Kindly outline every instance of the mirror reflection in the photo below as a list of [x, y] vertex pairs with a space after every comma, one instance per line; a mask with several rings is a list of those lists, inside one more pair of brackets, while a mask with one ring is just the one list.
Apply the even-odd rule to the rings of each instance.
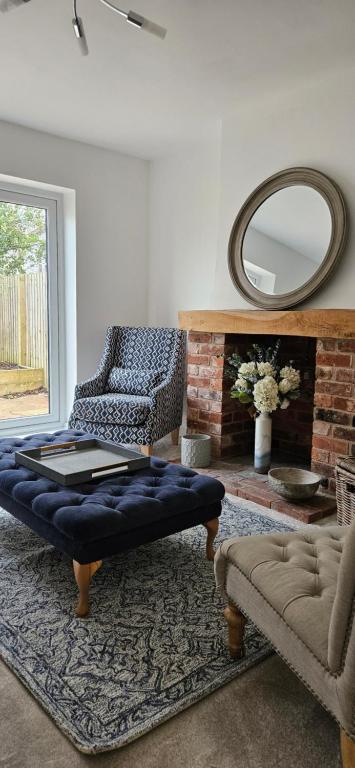
[[310, 186], [296, 185], [279, 190], [268, 198], [259, 208], [250, 221], [244, 237], [242, 252], [244, 271], [251, 284], [260, 291], [273, 295], [278, 295], [293, 291], [306, 283], [317, 271], [326, 255], [330, 242], [332, 230], [332, 222], [329, 207], [322, 195]]

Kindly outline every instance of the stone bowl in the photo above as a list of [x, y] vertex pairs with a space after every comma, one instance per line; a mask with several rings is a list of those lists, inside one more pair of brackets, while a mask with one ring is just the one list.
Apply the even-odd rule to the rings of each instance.
[[313, 497], [317, 491], [322, 478], [316, 473], [303, 469], [287, 467], [281, 467], [279, 468], [271, 469], [268, 474], [268, 480], [270, 485], [274, 491], [284, 498], [290, 500], [302, 502]]

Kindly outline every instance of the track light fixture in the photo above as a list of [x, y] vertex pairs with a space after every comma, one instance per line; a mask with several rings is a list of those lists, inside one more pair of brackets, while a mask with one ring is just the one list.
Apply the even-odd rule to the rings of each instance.
[[164, 39], [167, 33], [166, 29], [133, 11], [125, 11], [120, 9], [107, 0], [99, 0], [100, 2], [111, 10], [125, 18], [127, 22], [139, 29], [146, 31], [162, 39]]
[[72, 22], [74, 33], [78, 41], [82, 55], [88, 55], [89, 51], [85, 34], [84, 27], [82, 20], [77, 14], [77, 0], [73, 0], [73, 17]]
[[[116, 6], [108, 0], [99, 0], [103, 5], [122, 17], [130, 24], [139, 29], [150, 33], [163, 40], [167, 33], [166, 29], [148, 19], [134, 11], [124, 11]], [[77, 0], [73, 0], [73, 15], [72, 24], [74, 33], [79, 43], [82, 54], [86, 56], [89, 52], [82, 19], [77, 15]], [[0, 11], [7, 12], [31, 0], [0, 0]]]

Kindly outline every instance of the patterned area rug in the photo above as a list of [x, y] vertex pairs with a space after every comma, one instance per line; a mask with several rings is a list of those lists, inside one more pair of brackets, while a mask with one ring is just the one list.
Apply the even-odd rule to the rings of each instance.
[[[79, 750], [91, 754], [123, 746], [212, 692], [267, 656], [271, 648], [250, 623], [246, 632], [246, 657], [240, 661], [231, 661], [226, 646], [226, 627], [222, 615], [223, 604], [214, 588], [213, 565], [205, 559], [205, 530], [200, 526], [108, 560], [94, 578], [91, 589], [91, 616], [87, 619], [77, 619], [72, 611], [77, 594], [69, 560], [8, 514], [0, 509], [0, 650], [5, 661]], [[288, 529], [285, 525], [226, 499], [222, 513], [219, 538]]]

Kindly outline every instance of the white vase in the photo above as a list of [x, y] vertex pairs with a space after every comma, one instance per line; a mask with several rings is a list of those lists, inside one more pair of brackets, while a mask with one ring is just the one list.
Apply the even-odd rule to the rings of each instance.
[[271, 448], [272, 426], [272, 419], [269, 413], [260, 413], [255, 419], [255, 441], [254, 464], [255, 471], [259, 473], [266, 474], [270, 468], [271, 464]]

